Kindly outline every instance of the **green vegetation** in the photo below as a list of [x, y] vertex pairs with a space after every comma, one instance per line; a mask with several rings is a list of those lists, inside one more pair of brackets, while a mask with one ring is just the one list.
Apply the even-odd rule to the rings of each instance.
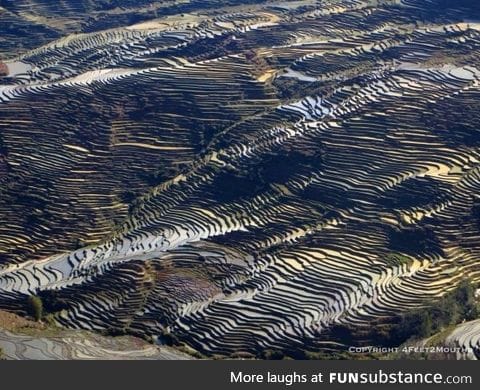
[[111, 326], [105, 329], [100, 332], [103, 336], [117, 337], [124, 336], [128, 334], [127, 329], [124, 327], [117, 327]]
[[55, 320], [55, 316], [53, 313], [49, 313], [43, 316], [43, 321], [47, 327], [48, 326], [50, 328], [57, 328], [57, 325]]
[[408, 255], [416, 255], [426, 253], [444, 255], [435, 233], [431, 228], [415, 226], [416, 227], [412, 227], [397, 229], [399, 228], [388, 227], [386, 231], [388, 238], [388, 248], [394, 253], [404, 253]]
[[346, 360], [361, 359], [362, 357], [358, 355], [353, 356], [353, 355], [345, 351], [340, 351], [324, 350], [322, 351], [315, 351], [317, 352], [309, 351], [305, 351], [305, 356], [304, 360]]
[[39, 297], [42, 302], [44, 312], [53, 314], [59, 312], [68, 308], [64, 298], [57, 290], [46, 290], [39, 293]]
[[119, 197], [121, 202], [128, 204], [130, 204], [141, 194], [136, 191], [128, 189], [126, 189], [121, 193]]
[[197, 359], [206, 359], [207, 357], [200, 352], [181, 341], [178, 336], [170, 332], [165, 328], [158, 336], [158, 340], [160, 344], [172, 347], [174, 347], [176, 350], [189, 355]]
[[[330, 349], [320, 350], [310, 350], [311, 347], [304, 346], [297, 348], [287, 348], [283, 350], [276, 350], [268, 349], [264, 350], [257, 355], [256, 358], [264, 360], [347, 360], [359, 357], [358, 356], [352, 357], [347, 351], [335, 351]], [[238, 353], [231, 356], [232, 357], [237, 357]]]
[[[460, 283], [456, 288], [439, 299], [430, 303], [425, 307], [409, 311], [397, 317], [394, 325], [383, 325], [373, 326], [367, 335], [367, 338], [373, 340], [379, 344], [385, 346], [398, 346], [408, 341], [414, 341], [430, 337], [456, 325], [464, 321], [470, 321], [480, 317], [480, 305], [478, 301], [475, 297], [475, 290], [479, 287], [470, 281], [466, 280]], [[350, 329], [350, 337], [354, 335]]]
[[281, 360], [285, 359], [285, 355], [284, 352], [277, 350], [272, 350], [268, 349], [268, 350], [263, 351], [262, 356], [261, 354], [262, 359], [269, 360]]
[[28, 311], [31, 316], [37, 321], [41, 320], [43, 316], [43, 303], [40, 297], [33, 295], [28, 298]]
[[391, 253], [390, 253], [385, 256], [385, 260], [387, 264], [393, 266], [404, 265], [404, 264], [408, 265], [412, 263], [412, 259], [409, 257], [400, 253], [395, 252]]
[[256, 356], [254, 354], [247, 352], [236, 352], [230, 355], [231, 360], [232, 359], [239, 359], [248, 360], [252, 360], [256, 359]]
[[452, 291], [448, 293], [428, 307], [412, 311], [400, 316], [399, 321], [391, 330], [391, 338], [401, 343], [409, 339], [417, 339], [429, 337], [453, 325], [459, 324], [463, 321], [470, 321], [479, 317], [480, 311], [480, 307], [479, 303], [475, 297], [475, 291], [477, 286], [468, 281], [463, 281]]
[[182, 344], [181, 343], [178, 337], [174, 334], [173, 334], [166, 330], [164, 330], [158, 337], [159, 341], [163, 344], [167, 345], [168, 346], [179, 346]]
[[[427, 338], [445, 331], [464, 321], [470, 321], [480, 317], [480, 303], [475, 297], [475, 292], [479, 285], [467, 280], [460, 282], [457, 287], [437, 300], [426, 303], [425, 307], [405, 312], [396, 316], [389, 324], [382, 320], [370, 323], [368, 327], [354, 327], [347, 325], [337, 325], [330, 330], [332, 339], [347, 345], [358, 345], [360, 339], [360, 344], [373, 345], [384, 347], [396, 347], [405, 343]], [[383, 357], [373, 355], [369, 358], [379, 358]], [[364, 355], [365, 359], [369, 357]]]

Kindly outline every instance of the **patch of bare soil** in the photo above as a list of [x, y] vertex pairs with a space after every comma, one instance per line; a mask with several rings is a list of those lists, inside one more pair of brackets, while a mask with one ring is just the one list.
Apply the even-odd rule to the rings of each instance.
[[0, 310], [0, 329], [2, 329], [14, 332], [27, 328], [39, 329], [40, 330], [45, 329], [45, 324], [44, 324], [30, 320], [15, 314]]

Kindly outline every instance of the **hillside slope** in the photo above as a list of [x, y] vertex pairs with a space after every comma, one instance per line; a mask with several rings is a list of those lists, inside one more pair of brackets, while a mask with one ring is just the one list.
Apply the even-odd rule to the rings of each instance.
[[[173, 2], [126, 2], [119, 8], [105, 2], [65, 2], [54, 10], [43, 1], [0, 2], [16, 28], [32, 23], [47, 32], [29, 40], [14, 31], [12, 41], [0, 45], [8, 73], [0, 83], [0, 308], [25, 314], [28, 295], [38, 295], [59, 326], [171, 339], [209, 355], [228, 356], [239, 351], [261, 357], [269, 350], [284, 350], [296, 357], [307, 351], [333, 353], [347, 349], [350, 342], [364, 346], [377, 342], [368, 331], [395, 323], [397, 314], [430, 304], [465, 280], [480, 282], [480, 82], [480, 22], [471, 19], [479, 5], [432, 0], [366, 1], [361, 0], [224, 2], [190, 1], [175, 6]], [[355, 329], [355, 339], [348, 341], [331, 332], [343, 325]], [[11, 49], [17, 38], [29, 43], [20, 51]], [[100, 11], [102, 16], [85, 22], [84, 14]], [[59, 27], [44, 19], [59, 14]], [[141, 12], [141, 20], [124, 18]]]

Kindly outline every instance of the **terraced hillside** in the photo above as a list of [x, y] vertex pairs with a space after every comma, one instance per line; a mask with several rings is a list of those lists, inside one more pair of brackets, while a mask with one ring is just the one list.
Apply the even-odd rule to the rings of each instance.
[[0, 311], [0, 360], [130, 360], [179, 360], [192, 359], [187, 354], [181, 353], [170, 347], [152, 345], [143, 340], [131, 336], [111, 337], [83, 331], [59, 329], [45, 324], [41, 324], [21, 318], [13, 314]]
[[[480, 320], [475, 320], [462, 323], [452, 328], [448, 328], [442, 332], [431, 337], [417, 342], [410, 346], [410, 345], [399, 349], [401, 350], [405, 349], [404, 353], [394, 357], [396, 359], [413, 359], [450, 360], [478, 360], [480, 357], [479, 351], [480, 343]], [[415, 353], [407, 353], [411, 347]]]
[[475, 286], [480, 280], [480, 5], [475, 1], [420, 0], [170, 1], [62, 1], [60, 7], [47, 0], [0, 1], [0, 112], [0, 309], [28, 315], [28, 296], [39, 296], [50, 319], [63, 327], [143, 336], [189, 347], [205, 355], [269, 357], [274, 350], [295, 358], [337, 356], [353, 345], [398, 345], [417, 334], [397, 334], [396, 327], [404, 314], [432, 305], [465, 281]]

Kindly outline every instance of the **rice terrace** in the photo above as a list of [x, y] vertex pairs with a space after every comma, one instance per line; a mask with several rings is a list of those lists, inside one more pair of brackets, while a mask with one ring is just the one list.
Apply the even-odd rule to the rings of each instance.
[[480, 359], [480, 1], [471, 0], [0, 0], [0, 359]]

